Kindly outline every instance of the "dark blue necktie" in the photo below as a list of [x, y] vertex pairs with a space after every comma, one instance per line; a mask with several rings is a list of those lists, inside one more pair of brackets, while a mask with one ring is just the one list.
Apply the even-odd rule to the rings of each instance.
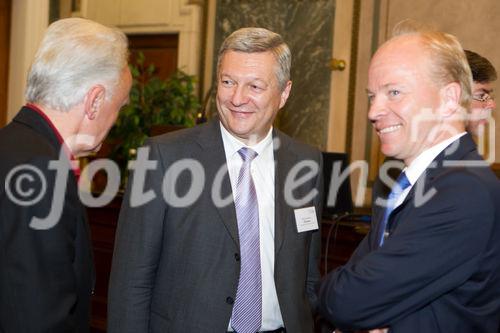
[[262, 286], [260, 252], [259, 218], [257, 197], [255, 188], [251, 173], [251, 162], [257, 155], [256, 151], [243, 147], [238, 152], [243, 160], [236, 186], [235, 205], [237, 218], [240, 247], [241, 268], [237, 291], [231, 319], [231, 326], [238, 333], [254, 333], [260, 330], [262, 319]]
[[381, 223], [380, 227], [379, 242], [379, 246], [383, 245], [385, 237], [385, 232], [387, 227], [387, 223], [390, 215], [395, 208], [395, 205], [399, 197], [405, 189], [411, 185], [404, 171], [398, 177], [395, 184], [392, 189], [388, 197], [387, 201], [387, 205], [385, 210], [384, 217]]

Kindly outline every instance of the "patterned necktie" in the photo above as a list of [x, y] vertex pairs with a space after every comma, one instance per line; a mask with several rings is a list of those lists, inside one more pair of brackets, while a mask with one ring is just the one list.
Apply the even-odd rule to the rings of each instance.
[[260, 330], [262, 318], [262, 291], [259, 226], [258, 205], [255, 187], [251, 174], [251, 162], [257, 155], [256, 151], [243, 147], [238, 152], [243, 160], [236, 187], [235, 205], [239, 232], [241, 265], [239, 281], [231, 321], [231, 325], [237, 333], [254, 333]]
[[403, 171], [398, 177], [395, 184], [392, 189], [388, 197], [387, 201], [387, 205], [385, 210], [384, 217], [381, 223], [380, 228], [379, 242], [379, 246], [383, 245], [385, 237], [385, 232], [387, 225], [388, 220], [390, 215], [395, 208], [395, 205], [399, 197], [405, 189], [411, 185], [405, 173]]

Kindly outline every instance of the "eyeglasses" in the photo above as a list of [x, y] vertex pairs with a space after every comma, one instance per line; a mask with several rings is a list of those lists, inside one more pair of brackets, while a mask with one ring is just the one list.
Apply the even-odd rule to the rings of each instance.
[[493, 95], [486, 92], [482, 92], [477, 94], [472, 95], [472, 99], [481, 102], [486, 102], [490, 100], [494, 100], [494, 96]]

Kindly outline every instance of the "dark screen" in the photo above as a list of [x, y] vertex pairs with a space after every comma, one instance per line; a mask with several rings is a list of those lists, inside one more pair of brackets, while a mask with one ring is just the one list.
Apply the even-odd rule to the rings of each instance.
[[[323, 165], [324, 187], [323, 210], [323, 217], [333, 217], [353, 212], [353, 207], [350, 182], [350, 176], [343, 177], [342, 173], [349, 165], [347, 154], [341, 153], [323, 152]], [[331, 204], [328, 206], [328, 200], [330, 197]], [[334, 180], [333, 184], [331, 184], [332, 176]], [[339, 184], [340, 178], [343, 181]]]

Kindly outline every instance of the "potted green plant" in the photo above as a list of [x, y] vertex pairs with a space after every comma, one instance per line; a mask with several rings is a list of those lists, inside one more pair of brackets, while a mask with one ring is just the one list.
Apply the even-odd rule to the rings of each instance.
[[[195, 93], [195, 77], [187, 74], [179, 69], [164, 81], [155, 75], [155, 68], [153, 64], [145, 66], [144, 54], [139, 53], [137, 58], [136, 65], [130, 65], [133, 80], [129, 104], [122, 109], [115, 125], [109, 133], [109, 142], [112, 142], [110, 153], [110, 157], [118, 163], [122, 172], [122, 180], [126, 175], [127, 162], [134, 157], [137, 148], [143, 144], [146, 138], [154, 134], [169, 131], [164, 128], [170, 126], [175, 129], [182, 127], [189, 127], [195, 125], [196, 114], [200, 107], [200, 103]], [[158, 131], [158, 127], [163, 128]]]

